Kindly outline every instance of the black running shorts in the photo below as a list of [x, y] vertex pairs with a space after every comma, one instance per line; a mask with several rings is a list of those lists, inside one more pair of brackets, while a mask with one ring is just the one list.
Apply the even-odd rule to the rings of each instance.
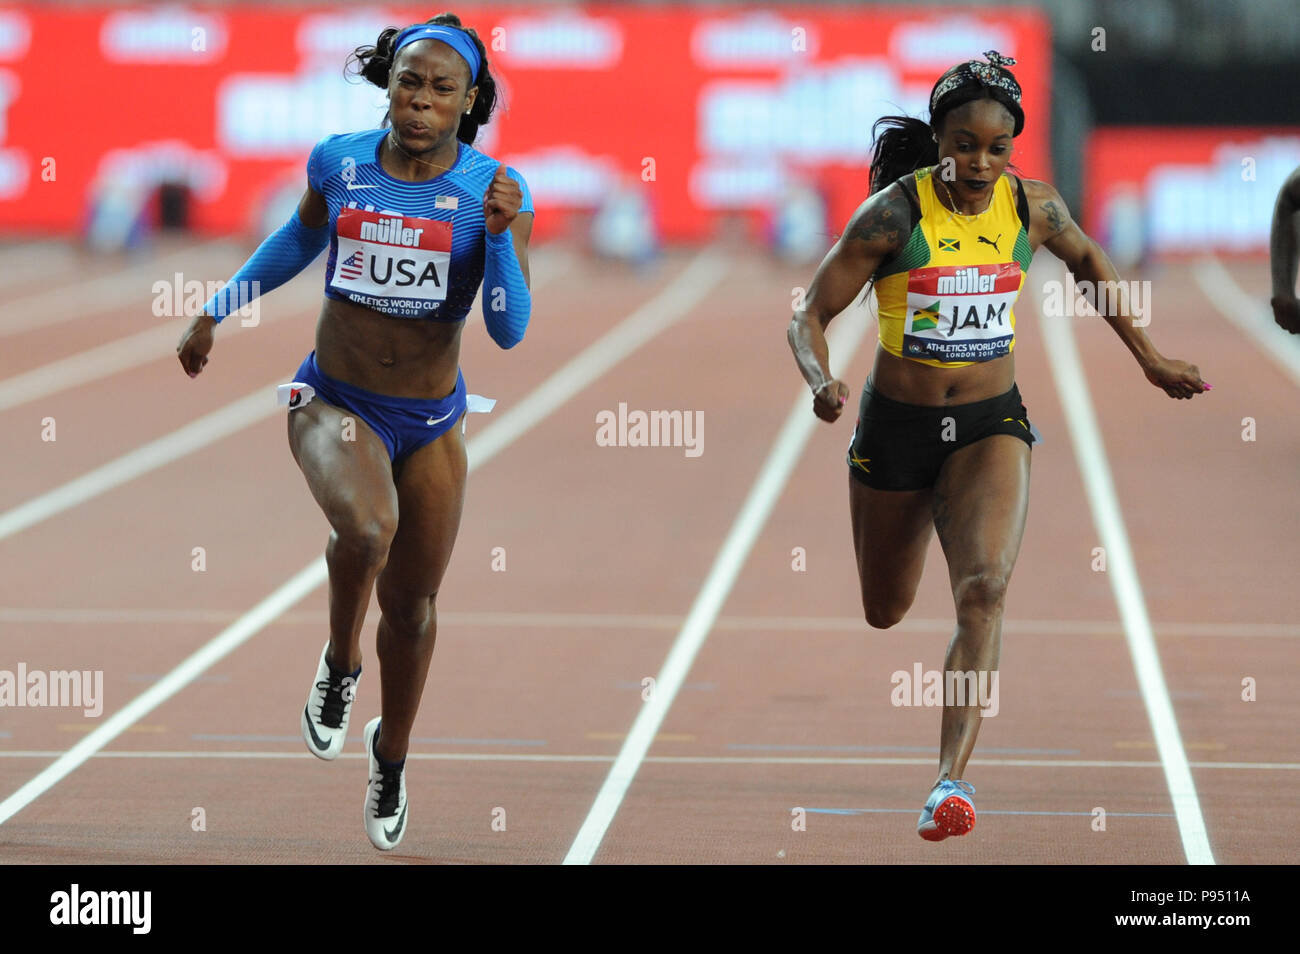
[[991, 435], [1006, 434], [1020, 438], [1030, 445], [1041, 438], [1030, 422], [1016, 385], [1000, 396], [961, 405], [921, 406], [894, 401], [873, 391], [869, 378], [863, 388], [857, 424], [847, 457], [851, 475], [868, 486], [882, 490], [916, 490], [933, 487], [946, 458], [953, 452]]

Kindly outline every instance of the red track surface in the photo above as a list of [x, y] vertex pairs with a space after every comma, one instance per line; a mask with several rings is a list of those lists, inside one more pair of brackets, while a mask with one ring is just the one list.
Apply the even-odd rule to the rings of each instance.
[[[374, 852], [360, 827], [366, 774], [358, 740], [333, 764], [311, 758], [298, 737], [298, 714], [326, 632], [323, 586], [0, 826], [0, 857], [12, 862], [560, 862], [641, 705], [641, 680], [657, 672], [801, 385], [783, 338], [791, 291], [812, 275], [733, 248], [727, 274], [694, 309], [471, 475], [464, 523], [440, 598], [440, 638], [409, 764], [410, 829], [395, 854]], [[978, 786], [979, 824], [970, 836], [933, 845], [916, 838], [914, 821], [935, 773], [939, 712], [890, 705], [892, 671], [940, 668], [953, 614], [937, 542], [909, 620], [885, 633], [861, 622], [848, 525], [844, 452], [853, 421], [817, 428], [594, 859], [598, 862], [879, 862], [1182, 863], [1185, 854], [1108, 579], [1090, 567], [1098, 539], [1043, 346], [1032, 287], [1021, 300], [1017, 382], [1046, 443], [1034, 450], [1029, 524], [1007, 603], [999, 714], [984, 725], [967, 777]], [[1295, 386], [1215, 310], [1181, 266], [1142, 276], [1155, 282], [1152, 336], [1163, 353], [1196, 361], [1215, 390], [1190, 402], [1173, 402], [1148, 384], [1113, 334], [1097, 320], [1073, 323], [1213, 851], [1219, 863], [1293, 861], [1300, 677], [1292, 663], [1300, 629], [1292, 570], [1300, 556], [1294, 490], [1300, 432]], [[109, 716], [320, 554], [328, 531], [287, 451], [282, 412], [0, 541], [0, 668], [102, 670]], [[0, 437], [12, 453], [0, 487], [1, 513], [275, 381], [288, 379], [310, 346], [320, 283], [315, 272], [265, 300], [260, 327], [220, 334], [210, 365], [196, 382], [185, 378], [167, 345], [152, 362], [0, 412]], [[470, 389], [514, 407], [563, 363], [676, 278], [691, 256], [677, 253], [646, 276], [545, 249], [534, 260], [535, 314], [524, 344], [500, 353], [477, 324], [467, 330], [463, 364]], [[152, 326], [150, 282], [171, 276], [171, 263], [142, 279], [135, 304], [0, 338], [0, 380]], [[8, 796], [99, 723], [74, 709], [0, 710], [0, 800]], [[619, 406], [704, 411], [704, 450], [597, 447], [595, 416]], [[0, 286], [0, 335], [35, 292], [114, 272], [112, 265], [69, 259], [50, 275]], [[372, 606], [353, 734], [379, 709]], [[186, 275], [228, 275], [240, 249], [196, 248]], [[1259, 299], [1267, 292], [1265, 267], [1234, 264], [1235, 279]], [[870, 341], [841, 373], [856, 393], [870, 365]], [[1258, 701], [1242, 702], [1242, 678], [1258, 680]], [[57, 419], [57, 441], [40, 440], [42, 418]], [[807, 808], [807, 831], [791, 830], [793, 807]], [[792, 571], [792, 547], [807, 550], [807, 572]], [[1257, 441], [1241, 440], [1245, 416], [1256, 418]], [[191, 830], [193, 808], [206, 810], [207, 831]], [[192, 548], [202, 546], [208, 568], [192, 571]], [[494, 547], [505, 548], [506, 571], [492, 571]], [[1108, 812], [1105, 832], [1091, 828], [1096, 807]]]

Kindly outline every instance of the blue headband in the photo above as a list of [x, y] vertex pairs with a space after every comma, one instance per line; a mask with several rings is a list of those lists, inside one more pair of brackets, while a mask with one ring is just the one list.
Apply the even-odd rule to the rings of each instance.
[[399, 51], [406, 45], [423, 39], [434, 39], [451, 47], [463, 58], [470, 68], [470, 84], [474, 84], [478, 74], [480, 63], [479, 53], [473, 39], [464, 31], [451, 27], [422, 24], [408, 27], [400, 32], [396, 38], [393, 55], [394, 62]]

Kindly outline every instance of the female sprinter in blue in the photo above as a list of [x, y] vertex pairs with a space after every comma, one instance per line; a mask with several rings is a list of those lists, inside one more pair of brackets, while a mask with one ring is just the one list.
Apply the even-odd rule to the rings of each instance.
[[[787, 336], [802, 373], [813, 391], [815, 415], [832, 423], [842, 414], [850, 389], [830, 374], [825, 328], [871, 281], [877, 293], [880, 341], [848, 454], [851, 518], [866, 621], [882, 630], [899, 622], [914, 601], [933, 525], [946, 556], [957, 624], [945, 658], [945, 673], [974, 674], [974, 680], [960, 683], [964, 696], [945, 692], [938, 775], [917, 824], [920, 837], [933, 841], [969, 832], [974, 824], [973, 786], [962, 779], [980, 727], [980, 703], [998, 667], [1004, 597], [1022, 537], [1028, 501], [1030, 446], [1035, 438], [1014, 380], [1014, 305], [1034, 250], [1045, 245], [1081, 280], [1118, 282], [1118, 275], [1102, 249], [1079, 229], [1051, 185], [1002, 174], [1024, 122], [1018, 83], [1004, 65], [1015, 63], [992, 52], [946, 71], [931, 90], [929, 123], [905, 117], [883, 118], [871, 168], [871, 193], [817, 271], [803, 311], [794, 314]], [[1115, 314], [1104, 315], [1151, 383], [1175, 398], [1190, 398], [1205, 389], [1196, 366], [1162, 357], [1128, 312], [1126, 297]]]
[[407, 806], [403, 766], [435, 642], [437, 596], [459, 526], [468, 467], [460, 423], [468, 401], [458, 359], [463, 322], [482, 281], [486, 329], [501, 348], [521, 341], [531, 312], [526, 250], [534, 215], [524, 179], [471, 146], [495, 104], [495, 88], [481, 40], [449, 13], [423, 24], [382, 31], [375, 45], [354, 51], [362, 77], [387, 90], [390, 105], [383, 129], [327, 137], [314, 147], [307, 165], [308, 187], [293, 218], [267, 240], [191, 324], [177, 350], [182, 364], [192, 377], [206, 365], [216, 322], [242, 305], [242, 283], [259, 281], [263, 293], [289, 280], [329, 246], [325, 296], [316, 331], [316, 347], [296, 372], [288, 420], [289, 446], [332, 530], [326, 550], [329, 573], [330, 633], [300, 722], [309, 751], [331, 760], [342, 750], [361, 669], [360, 631], [373, 587], [382, 612], [378, 630], [382, 715], [364, 728], [371, 775], [364, 809], [366, 832], [377, 849], [395, 848], [406, 830]]

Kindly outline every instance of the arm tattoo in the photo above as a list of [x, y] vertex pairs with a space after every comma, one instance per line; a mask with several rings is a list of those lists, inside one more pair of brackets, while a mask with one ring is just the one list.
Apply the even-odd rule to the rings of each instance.
[[892, 249], [899, 245], [905, 224], [905, 215], [899, 215], [895, 202], [878, 208], [866, 210], [861, 217], [853, 222], [847, 233], [848, 238], [873, 243], [884, 239]]
[[1066, 223], [1061, 211], [1053, 200], [1049, 200], [1041, 206], [1047, 217], [1049, 228], [1049, 237], [1056, 235], [1066, 227]]

